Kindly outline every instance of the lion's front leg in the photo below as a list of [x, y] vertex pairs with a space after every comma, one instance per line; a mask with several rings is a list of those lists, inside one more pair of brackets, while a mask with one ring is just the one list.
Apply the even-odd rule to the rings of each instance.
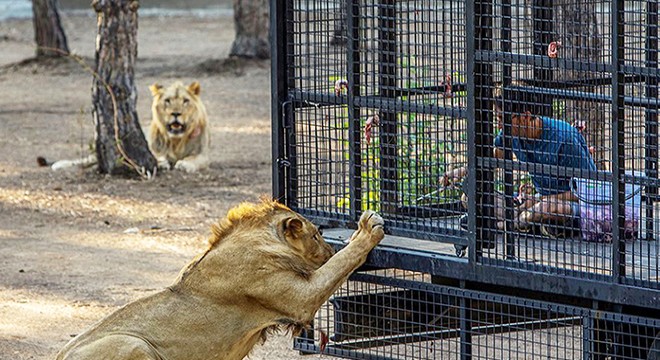
[[313, 305], [315, 311], [340, 287], [355, 270], [365, 262], [368, 254], [384, 237], [383, 220], [381, 216], [372, 211], [366, 211], [361, 217], [358, 224], [358, 228], [351, 237], [348, 245], [333, 256], [322, 266], [314, 273], [309, 281], [309, 289], [310, 293], [306, 294]]
[[361, 216], [357, 230], [353, 235], [349, 244], [334, 255], [324, 264], [308, 277], [304, 277], [289, 271], [275, 271], [266, 276], [262, 277], [260, 281], [251, 285], [250, 292], [252, 298], [258, 299], [269, 308], [278, 310], [277, 318], [286, 317], [301, 323], [306, 323], [312, 320], [315, 313], [328, 298], [345, 282], [349, 275], [365, 262], [368, 254], [384, 237], [383, 220], [379, 215], [371, 211], [367, 211]]
[[208, 158], [202, 154], [191, 156], [187, 157], [176, 162], [174, 166], [175, 169], [182, 170], [191, 173], [206, 168], [208, 165]]
[[158, 165], [158, 169], [163, 170], [170, 170], [171, 168], [171, 166], [166, 156], [158, 156], [157, 154], [156, 158]]

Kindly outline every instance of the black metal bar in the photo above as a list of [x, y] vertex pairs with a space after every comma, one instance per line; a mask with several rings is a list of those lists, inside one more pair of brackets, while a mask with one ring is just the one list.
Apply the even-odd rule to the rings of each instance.
[[[512, 53], [511, 4], [511, 0], [502, 0], [501, 11], [502, 20], [501, 21], [501, 50], [505, 53]], [[504, 173], [505, 213], [506, 229], [514, 229], [513, 225], [516, 214], [514, 212], [513, 197], [514, 188], [513, 183], [514, 179], [512, 170], [506, 169]], [[509, 161], [513, 160], [511, 130], [511, 123], [507, 121], [510, 118], [505, 116], [503, 129], [505, 138], [504, 145], [504, 158]], [[504, 62], [503, 67], [502, 92], [505, 99], [508, 98], [506, 94], [513, 81], [512, 65]], [[508, 258], [515, 258], [515, 248], [514, 244], [516, 236], [513, 231], [506, 231], [504, 237], [506, 246], [505, 253]], [[547, 72], [535, 70], [535, 75], [545, 76]], [[536, 32], [539, 20], [534, 16], [535, 32]], [[506, 113], [509, 109], [503, 109]], [[536, 7], [534, 13], [537, 14]]]
[[[575, 100], [587, 100], [591, 102], [606, 103], [611, 103], [612, 99], [609, 95], [598, 94], [573, 90], [569, 91], [564, 90], [540, 88], [528, 87], [515, 87], [519, 91], [525, 91], [536, 94], [551, 95], [556, 98]], [[622, 96], [622, 101], [623, 105], [643, 107], [658, 107], [660, 104], [660, 99], [635, 97], [631, 96]], [[625, 79], [622, 79], [622, 83], [625, 83]]]
[[[426, 114], [448, 116], [456, 118], [466, 118], [466, 112], [465, 108], [440, 106], [421, 102], [403, 101], [399, 99], [385, 98], [378, 96], [358, 96], [353, 99], [355, 105], [361, 107], [377, 108], [382, 111], [397, 112], [412, 112], [422, 114]], [[316, 107], [344, 105], [348, 102], [342, 97], [327, 93], [318, 93], [299, 90], [296, 89], [289, 92], [290, 99], [294, 101], [297, 107]]]
[[[658, 158], [659, 154], [658, 149], [658, 108], [652, 109], [647, 108], [645, 111], [645, 172], [647, 177], [654, 178], [658, 178]], [[658, 4], [657, 0], [646, 0], [646, 38], [645, 43], [646, 53], [645, 66], [654, 69], [658, 69]], [[654, 203], [658, 194], [658, 187], [653, 186], [645, 188], [646, 215], [646, 239], [650, 241], [655, 239], [655, 224]], [[648, 98], [658, 98], [658, 87], [660, 83], [659, 78], [650, 76], [646, 78], [645, 96]]]
[[421, 114], [429, 114], [446, 116], [450, 116], [456, 118], [465, 118], [465, 109], [454, 107], [447, 107], [430, 104], [418, 103], [406, 101], [405, 102], [398, 99], [387, 99], [380, 97], [372, 97], [363, 97], [356, 99], [356, 103], [365, 107], [380, 107], [381, 110], [385, 109], [385, 110], [393, 112], [415, 112]]
[[[513, 206], [513, 168], [509, 167], [504, 167], [505, 209], [506, 229], [514, 229], [513, 222], [515, 216]], [[511, 116], [503, 116], [502, 133], [504, 141], [503, 145], [504, 151], [504, 158], [500, 161], [508, 164], [513, 164], [513, 145]], [[515, 250], [514, 243], [517, 237], [514, 231], [505, 231], [506, 257], [511, 258], [515, 257]], [[510, 90], [507, 86], [502, 89], [502, 96], [505, 102], [500, 105], [504, 114], [512, 114]]]
[[[548, 44], [553, 41], [553, 0], [533, 0], [532, 8], [533, 26], [533, 54], [537, 56], [541, 56], [545, 55]], [[544, 82], [552, 81], [553, 77], [552, 70], [547, 67], [535, 64], [534, 69], [534, 78]], [[548, 95], [542, 97], [537, 115], [553, 117], [552, 110], [552, 97]]]
[[[426, 95], [439, 94], [444, 94], [446, 90], [446, 85], [441, 85], [439, 86], [421, 86], [406, 88], [402, 88], [398, 87], [395, 89], [397, 97], [402, 96]], [[459, 92], [466, 91], [467, 85], [464, 83], [457, 82], [451, 84], [452, 92], [455, 93]]]
[[285, 193], [286, 179], [286, 171], [282, 166], [281, 160], [285, 160], [285, 133], [284, 128], [285, 104], [287, 100], [289, 83], [286, 59], [288, 42], [291, 40], [289, 36], [278, 36], [287, 33], [287, 22], [286, 15], [287, 7], [291, 5], [291, 1], [284, 1], [270, 0], [271, 9], [270, 16], [271, 25], [270, 30], [272, 59], [271, 60], [271, 87], [272, 91], [271, 102], [272, 136], [272, 156], [273, 160], [272, 169], [272, 194], [274, 198], [281, 202], [286, 203]]
[[468, 51], [473, 51], [468, 59], [475, 63], [472, 72], [468, 66], [468, 79], [474, 74], [473, 96], [467, 98], [474, 98], [473, 120], [469, 119], [469, 123], [473, 123], [475, 136], [471, 139], [468, 133], [468, 140], [470, 145], [474, 144], [474, 149], [468, 159], [469, 203], [468, 214], [475, 214], [469, 218], [469, 226], [470, 232], [475, 234], [475, 246], [471, 247], [469, 254], [471, 263], [475, 264], [478, 258], [483, 252], [484, 247], [490, 249], [494, 243], [496, 234], [494, 230], [495, 226], [494, 217], [494, 175], [493, 171], [474, 166], [477, 160], [492, 156], [493, 131], [491, 101], [494, 86], [493, 75], [493, 66], [491, 62], [477, 61], [476, 54], [481, 51], [490, 51], [493, 47], [493, 7], [492, 0], [485, 0], [475, 3], [474, 12], [474, 23], [468, 30], [473, 29], [473, 36], [468, 32], [467, 36], [468, 40], [474, 37], [474, 42], [468, 45]]
[[[512, 161], [503, 159], [489, 158], [482, 159], [478, 159], [478, 165], [493, 169], [498, 168], [506, 170], [516, 170], [530, 172], [542, 173], [548, 175], [575, 177], [584, 177], [584, 170], [577, 168], [566, 168], [561, 166], [524, 162]], [[588, 178], [602, 180], [611, 180], [611, 173], [601, 171], [597, 172], [588, 172]]]
[[591, 360], [592, 348], [591, 350], [592, 344], [592, 338], [593, 320], [591, 316], [587, 316], [582, 318], [582, 360]]
[[[479, 61], [505, 63], [525, 65], [529, 65], [541, 68], [545, 68], [552, 70], [578, 68], [584, 71], [599, 73], [611, 72], [612, 68], [610, 63], [589, 62], [567, 59], [552, 59], [545, 55], [529, 55], [517, 53], [511, 54], [498, 51], [480, 51], [475, 54], [475, 60]], [[648, 71], [642, 68], [635, 68], [641, 71]], [[630, 74], [632, 73], [626, 70], [626, 73]], [[642, 73], [637, 75], [643, 75]]]
[[[367, 352], [362, 352], [353, 350], [343, 349], [339, 347], [332, 345], [328, 345], [325, 349], [322, 354], [327, 355], [348, 358], [366, 360], [397, 360], [398, 358], [387, 357], [385, 356], [373, 355]], [[302, 352], [309, 353], [321, 353], [319, 346], [311, 344], [301, 343], [294, 343], [294, 349]]]
[[[375, 339], [349, 341], [333, 344], [331, 347], [335, 349], [354, 349], [384, 346], [395, 344], [402, 344], [426, 341], [447, 339], [459, 337], [461, 342], [461, 348], [466, 350], [464, 353], [461, 349], [461, 359], [471, 359], [471, 344], [463, 342], [462, 334], [467, 333], [459, 329], [448, 329], [392, 336], [387, 336]], [[579, 318], [575, 317], [567, 317], [558, 319], [545, 319], [530, 321], [522, 321], [513, 323], [509, 323], [475, 326], [476, 327], [468, 326], [470, 332], [466, 338], [471, 338], [471, 333], [478, 335], [485, 335], [504, 334], [512, 331], [535, 330], [570, 326], [579, 324]], [[469, 319], [469, 308], [465, 310], [461, 304], [461, 323], [465, 320]], [[461, 302], [469, 303], [465, 297], [460, 297]], [[557, 324], [557, 320], [566, 321], [566, 323]]]
[[[468, 360], [472, 359], [472, 322], [471, 315], [472, 313], [470, 305], [471, 302], [465, 297], [460, 297], [460, 308], [459, 312], [460, 322], [460, 356], [461, 360]], [[465, 288], [465, 283], [464, 280], [461, 284], [461, 288]]]
[[625, 114], [624, 96], [625, 92], [624, 72], [620, 69], [625, 60], [624, 55], [625, 25], [625, 0], [613, 0], [611, 4], [612, 20], [612, 67], [615, 71], [612, 77], [612, 94], [611, 101], [612, 105], [611, 134], [614, 144], [612, 148], [612, 229], [614, 229], [612, 236], [612, 260], [611, 267], [613, 282], [617, 283], [626, 276], [625, 255], [624, 217], [625, 211], [625, 183], [620, 181], [625, 174], [624, 128]]
[[[378, 50], [379, 86], [379, 93], [382, 98], [396, 99], [397, 75], [397, 48], [396, 19], [397, 15], [396, 8], [397, 0], [381, 0], [378, 5], [378, 32], [379, 46]], [[380, 175], [381, 179], [380, 190], [381, 209], [385, 213], [394, 213], [398, 203], [397, 168], [397, 112], [390, 109], [384, 109], [380, 107], [379, 111], [381, 115], [380, 135]]]
[[[533, 79], [518, 79], [519, 83], [527, 86], [538, 87], [553, 89], [563, 89], [578, 88], [600, 86], [611, 85], [611, 76], [606, 77], [596, 77], [584, 79], [572, 80], [556, 80], [544, 82], [544, 81]], [[624, 77], [625, 84], [640, 83], [645, 82], [646, 77], [639, 75], [628, 75]]]
[[[564, 315], [564, 317], [573, 321], [583, 317], [596, 317], [600, 320], [654, 327], [660, 326], [660, 320], [655, 316], [655, 312], [642, 311], [640, 315], [635, 315], [623, 313], [624, 307], [619, 304], [615, 304], [593, 300], [587, 302], [581, 301], [576, 302], [570, 301], [570, 297], [563, 300], [567, 303], [550, 302], [546, 300], [540, 300], [535, 297], [528, 297], [516, 295], [504, 294], [488, 291], [464, 288], [453, 285], [444, 285], [410, 280], [357, 272], [348, 279], [354, 281], [393, 287], [400, 289], [416, 290], [429, 294], [448, 297], [453, 299], [460, 298], [471, 300], [506, 304], [515, 307], [525, 308], [531, 310], [540, 310]], [[479, 288], [479, 283], [471, 285]], [[595, 327], [590, 325], [591, 329]]]
[[[464, 180], [468, 185], [463, 187], [469, 199], [467, 206], [467, 214], [476, 214], [476, 203], [475, 199], [476, 189], [476, 173], [469, 169], [476, 169], [477, 140], [476, 129], [476, 114], [475, 109], [476, 103], [475, 96], [468, 96], [466, 117], [467, 121], [467, 139], [468, 143], [467, 150], [467, 166], [471, 176]], [[467, 90], [467, 94], [476, 94], [477, 83], [475, 54], [477, 50], [476, 27], [479, 22], [475, 21], [476, 17], [481, 15], [476, 13], [476, 1], [466, 1], [466, 14], [475, 14], [475, 16], [466, 16], [466, 56]], [[476, 264], [476, 253], [475, 249], [476, 239], [476, 217], [473, 215], [468, 217], [468, 229], [467, 240], [469, 248], [468, 255], [469, 263]]]
[[362, 209], [362, 176], [361, 171], [362, 167], [361, 142], [361, 114], [360, 107], [356, 105], [355, 99], [360, 96], [360, 67], [361, 63], [360, 52], [360, 7], [359, 0], [344, 0], [344, 4], [339, 5], [347, 9], [347, 28], [348, 36], [347, 43], [348, 47], [347, 52], [348, 77], [349, 81], [348, 104], [348, 115], [351, 126], [349, 133], [349, 175], [350, 217], [357, 221], [359, 209]]
[[[532, 172], [543, 173], [549, 175], [573, 177], [580, 177], [603, 181], [611, 181], [613, 177], [612, 173], [607, 171], [590, 171], [586, 173], [583, 169], [542, 164], [523, 162], [513, 162], [492, 158], [477, 159], [477, 165], [492, 169], [496, 168], [518, 170], [528, 172]], [[629, 184], [634, 184], [642, 186], [660, 186], [660, 180], [641, 176], [636, 176], [629, 174], [621, 174], [620, 180]]]

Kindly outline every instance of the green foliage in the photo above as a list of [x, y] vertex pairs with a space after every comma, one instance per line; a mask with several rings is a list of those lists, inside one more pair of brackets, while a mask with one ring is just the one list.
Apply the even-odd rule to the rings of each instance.
[[567, 116], [566, 107], [565, 101], [561, 100], [554, 100], [552, 103], [552, 109], [553, 117], [559, 119], [566, 119]]
[[[446, 166], [453, 160], [456, 150], [451, 142], [441, 138], [439, 123], [449, 123], [455, 120], [450, 118], [412, 113], [398, 113], [397, 118], [397, 135], [396, 174], [400, 206], [419, 205], [419, 199], [433, 192], [432, 200], [436, 203], [459, 201], [462, 191], [458, 188], [440, 189], [438, 182], [446, 170]], [[381, 174], [380, 170], [381, 150], [378, 128], [374, 128], [370, 144], [361, 140], [361, 179], [362, 183], [361, 210], [369, 209], [379, 211], [381, 206]], [[402, 73], [402, 87], [409, 89], [439, 85], [430, 82], [437, 71], [418, 63], [418, 58], [413, 54], [402, 54], [396, 62]], [[466, 91], [454, 92], [448, 98], [452, 106], [463, 106], [467, 96]], [[465, 82], [465, 76], [458, 71], [451, 71], [450, 75], [453, 83]], [[338, 200], [337, 205], [340, 209], [349, 210], [351, 203], [348, 197]], [[420, 95], [418, 100], [426, 104], [433, 104], [438, 99], [432, 96]], [[464, 131], [455, 136], [466, 142], [467, 135]], [[344, 129], [351, 129], [348, 120], [341, 124]], [[365, 127], [366, 117], [361, 120], [361, 130]], [[339, 79], [339, 76], [334, 76], [329, 78], [333, 82]], [[408, 96], [403, 96], [399, 99], [405, 101], [410, 100]], [[349, 149], [348, 141], [344, 140], [344, 148]], [[350, 154], [345, 152], [345, 160], [349, 160]]]

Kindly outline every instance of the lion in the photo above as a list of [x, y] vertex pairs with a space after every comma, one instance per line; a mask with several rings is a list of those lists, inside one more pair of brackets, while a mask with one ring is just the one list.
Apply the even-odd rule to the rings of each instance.
[[[209, 125], [206, 109], [200, 97], [201, 87], [199, 82], [195, 81], [186, 87], [179, 80], [166, 88], [156, 82], [149, 87], [153, 96], [152, 107], [152, 119], [149, 127], [148, 144], [158, 163], [158, 168], [168, 170], [172, 168], [189, 172], [194, 172], [207, 168], [209, 163], [208, 153], [210, 138], [208, 129]], [[49, 166], [54, 170], [61, 170], [80, 167], [85, 168], [97, 165], [96, 153], [92, 153], [86, 157], [72, 160], [61, 160], [51, 163], [42, 157], [37, 157], [38, 165], [43, 166]]]
[[149, 135], [149, 145], [152, 152], [157, 159], [159, 168], [164, 169], [174, 168], [189, 172], [193, 172], [206, 168], [209, 162], [207, 154], [209, 146], [208, 118], [205, 107], [199, 96], [201, 89], [199, 82], [195, 81], [186, 87], [180, 82], [176, 82], [166, 88], [156, 83], [149, 87], [153, 96], [152, 109], [152, 118]]
[[275, 201], [263, 200], [258, 203], [243, 203], [230, 210], [225, 218], [213, 226], [208, 249], [183, 268], [175, 282], [164, 290], [131, 303], [109, 315], [88, 330], [71, 340], [57, 355], [57, 360], [108, 359], [187, 359], [243, 359], [259, 341], [263, 342], [271, 331], [283, 328], [296, 334], [309, 326], [316, 312], [329, 297], [347, 280], [348, 276], [364, 263], [368, 254], [384, 237], [383, 218], [370, 210], [361, 215], [358, 226], [345, 247], [335, 254], [333, 248], [325, 242], [318, 228], [300, 215]]

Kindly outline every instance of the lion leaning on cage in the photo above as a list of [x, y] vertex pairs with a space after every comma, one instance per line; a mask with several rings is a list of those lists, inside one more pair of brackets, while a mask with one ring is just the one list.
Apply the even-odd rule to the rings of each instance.
[[277, 202], [264, 200], [260, 204], [244, 203], [230, 210], [227, 217], [214, 226], [209, 249], [185, 267], [174, 284], [159, 292], [131, 303], [111, 314], [67, 344], [57, 356], [57, 360], [90, 359], [243, 359], [257, 342], [264, 340], [270, 331], [283, 327], [296, 333], [310, 324], [316, 312], [331, 295], [366, 259], [367, 255], [384, 237], [383, 220], [378, 214], [368, 211], [361, 216], [357, 230], [352, 236], [347, 246], [337, 253], [324, 241], [316, 227], [306, 219]]
[[[158, 162], [158, 169], [177, 169], [189, 172], [194, 172], [206, 168], [209, 162], [208, 153], [210, 140], [208, 118], [205, 106], [200, 97], [201, 85], [196, 81], [187, 86], [177, 81], [166, 88], [156, 83], [149, 87], [153, 96], [152, 107], [152, 117], [148, 139], [149, 147]], [[50, 164], [42, 157], [38, 157], [38, 163], [43, 166], [51, 165], [52, 170], [60, 170], [80, 167], [84, 168], [93, 166], [97, 164], [96, 154], [94, 153], [86, 157], [72, 160], [60, 160]]]

